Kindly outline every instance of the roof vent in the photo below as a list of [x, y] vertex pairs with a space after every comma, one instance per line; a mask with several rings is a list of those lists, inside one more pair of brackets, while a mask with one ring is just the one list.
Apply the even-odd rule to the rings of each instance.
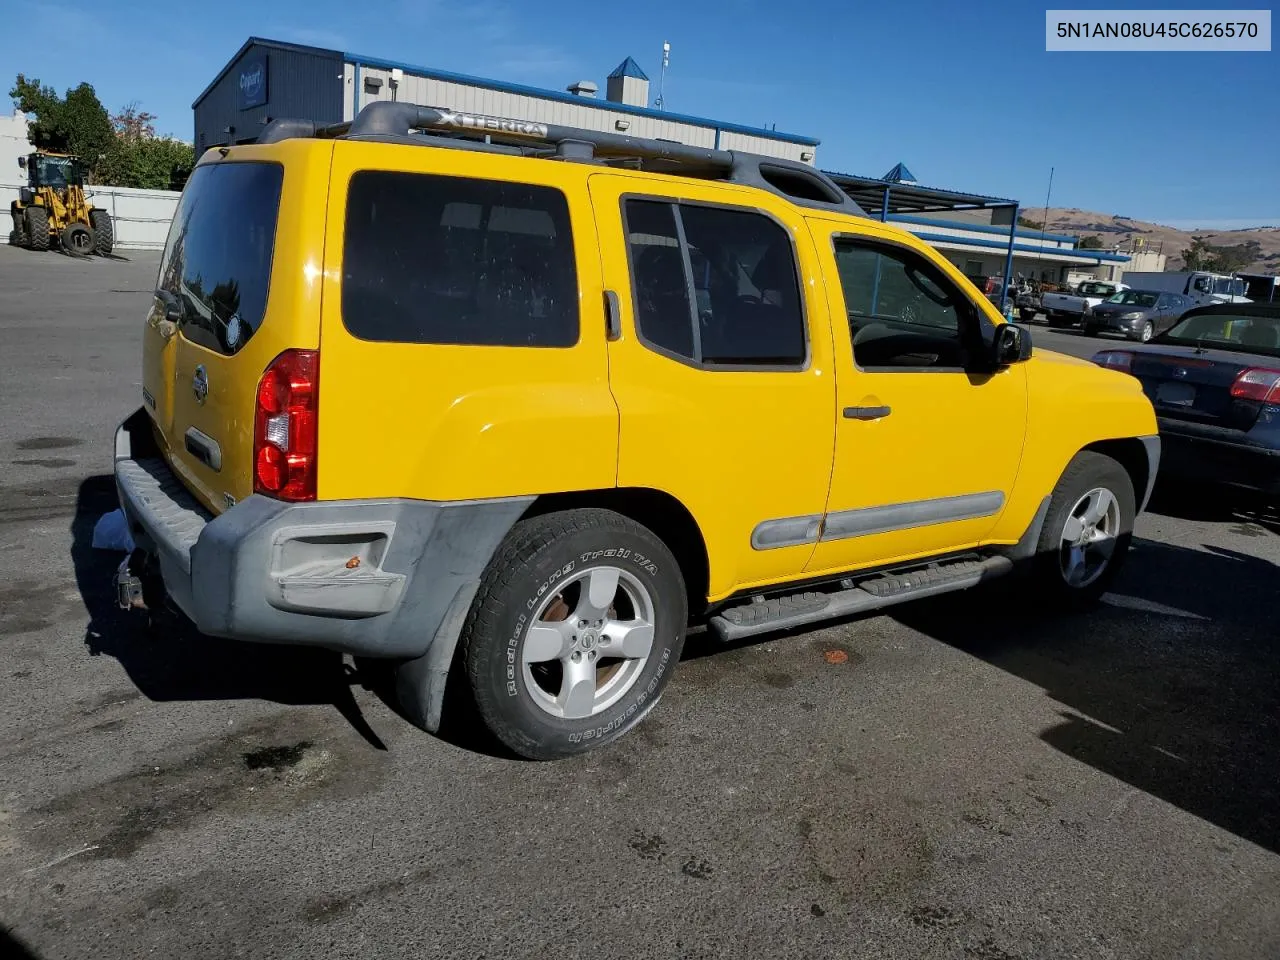
[[598, 91], [598, 86], [595, 82], [588, 80], [580, 80], [570, 85], [566, 88], [571, 94], [584, 97], [594, 98]]

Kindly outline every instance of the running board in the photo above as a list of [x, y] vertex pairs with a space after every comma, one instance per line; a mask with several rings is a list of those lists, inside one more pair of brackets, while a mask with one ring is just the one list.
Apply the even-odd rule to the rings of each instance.
[[761, 599], [724, 609], [710, 619], [709, 625], [721, 640], [728, 642], [759, 634], [803, 626], [874, 610], [909, 601], [965, 589], [1012, 571], [1013, 563], [1008, 557], [998, 556], [980, 560], [974, 559], [931, 564], [906, 572], [875, 576], [854, 585], [852, 580], [842, 581], [846, 588], [833, 592], [808, 591], [769, 599]]

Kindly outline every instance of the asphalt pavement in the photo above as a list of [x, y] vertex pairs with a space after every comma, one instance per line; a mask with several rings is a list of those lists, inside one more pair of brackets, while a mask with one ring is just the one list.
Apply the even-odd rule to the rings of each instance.
[[[115, 608], [108, 581], [122, 555], [91, 549], [92, 524], [115, 505], [110, 473], [112, 428], [138, 404], [141, 323], [157, 269], [155, 254], [85, 261], [0, 247], [0, 957], [13, 958], [574, 958], [1120, 958], [1267, 958], [1280, 957], [1280, 518], [1273, 509], [1214, 493], [1169, 491], [1139, 521], [1130, 562], [1098, 610], [1068, 619], [1046, 619], [1012, 590], [995, 588], [734, 648], [695, 635], [659, 709], [623, 741], [576, 760], [535, 765], [490, 755], [462, 730], [440, 739], [411, 728], [387, 704], [381, 676], [336, 657], [211, 640], [178, 628], [151, 633]], [[1100, 342], [1035, 327], [1036, 346], [1090, 356]]]

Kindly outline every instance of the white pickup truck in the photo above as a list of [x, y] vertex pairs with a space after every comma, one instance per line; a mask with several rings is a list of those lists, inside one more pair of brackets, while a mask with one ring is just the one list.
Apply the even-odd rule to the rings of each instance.
[[1041, 308], [1050, 326], [1074, 325], [1082, 322], [1084, 316], [1104, 300], [1118, 292], [1129, 289], [1127, 284], [1109, 281], [1083, 281], [1073, 294], [1049, 293], [1044, 294], [1041, 299]]

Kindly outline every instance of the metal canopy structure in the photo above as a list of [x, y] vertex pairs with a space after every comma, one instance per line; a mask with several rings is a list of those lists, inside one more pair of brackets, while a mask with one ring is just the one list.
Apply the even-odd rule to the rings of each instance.
[[825, 171], [827, 176], [864, 210], [874, 216], [877, 211], [879, 220], [886, 221], [890, 215], [916, 215], [937, 212], [1007, 209], [1012, 211], [999, 308], [1004, 312], [1011, 280], [1014, 249], [1020, 206], [1018, 201], [924, 186], [914, 182], [904, 182], [894, 176], [910, 175], [905, 167], [899, 163], [885, 179]]

